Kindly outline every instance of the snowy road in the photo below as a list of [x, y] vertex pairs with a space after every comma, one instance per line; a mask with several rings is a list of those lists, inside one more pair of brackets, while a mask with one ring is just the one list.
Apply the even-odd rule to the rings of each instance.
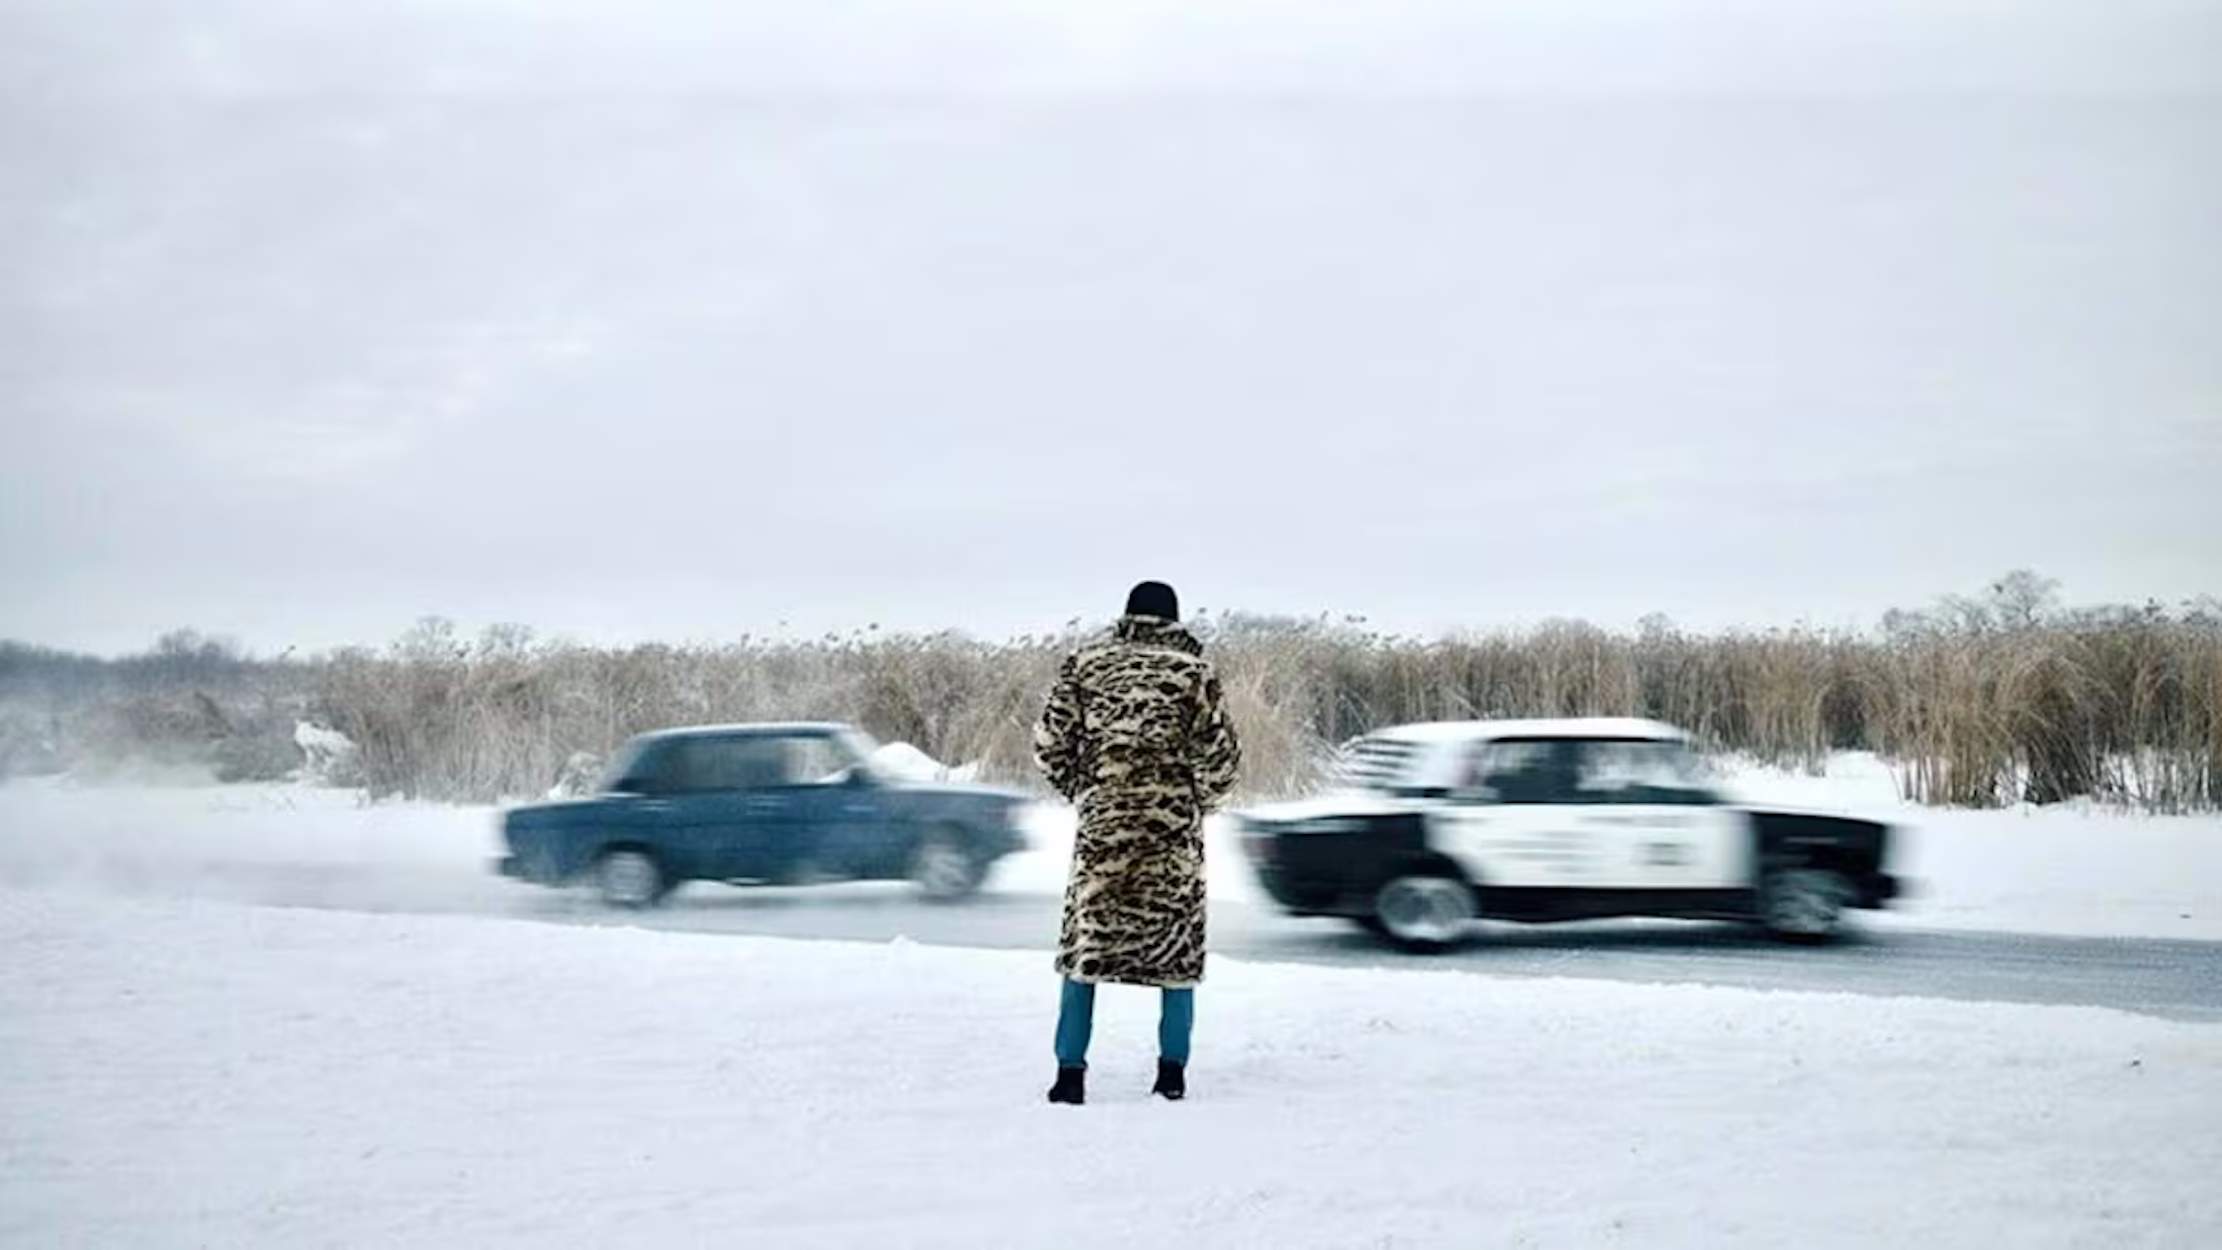
[[[1902, 909], [1861, 917], [1862, 937], [1825, 949], [1785, 948], [1725, 925], [1627, 922], [1548, 927], [1484, 926], [1467, 949], [1430, 960], [1398, 955], [1340, 921], [1284, 918], [1262, 902], [1228, 846], [1213, 879], [1212, 948], [1231, 960], [1655, 983], [2116, 1008], [2177, 1020], [2222, 1021], [2222, 821], [2206, 818], [2137, 818], [2093, 812], [1942, 812], [1902, 809], [1882, 813], [1911, 827], [1898, 864], [1918, 888]], [[0, 886], [160, 898], [196, 898], [358, 913], [479, 916], [570, 925], [629, 925], [691, 932], [1040, 951], [1052, 943], [1070, 833], [1069, 811], [1040, 810], [1034, 850], [1001, 863], [984, 896], [962, 907], [926, 906], [901, 884], [751, 890], [692, 884], [661, 910], [641, 916], [608, 912], [580, 893], [543, 890], [494, 878], [487, 865], [499, 848], [492, 810], [422, 804], [364, 804], [348, 793], [297, 787], [99, 787], [21, 782], [0, 787]], [[1793, 792], [1800, 779], [1773, 779], [1769, 802], [1860, 797]]]
[[[1483, 927], [1466, 949], [1436, 957], [1403, 956], [1343, 922], [1287, 918], [1247, 904], [1219, 900], [1212, 905], [1212, 949], [1216, 954], [1246, 961], [1455, 970], [1516, 975], [2109, 1007], [2183, 1020], [2222, 1021], [2222, 943], [1927, 931], [1869, 926], [1857, 939], [1826, 948], [1790, 948], [1730, 925], [1655, 922]], [[754, 892], [703, 885], [653, 915], [617, 921], [660, 929], [870, 941], [903, 939], [934, 945], [1047, 950], [1058, 927], [1056, 897], [998, 893], [960, 907], [924, 905], [897, 888]], [[573, 923], [612, 924], [609, 912], [584, 899], [541, 899], [512, 904], [512, 913]]]
[[[1926, 931], [1869, 925], [1858, 938], [1826, 948], [1790, 948], [1730, 925], [1661, 922], [1601, 923], [1559, 926], [1484, 926], [1461, 951], [1434, 957], [1403, 956], [1341, 921], [1290, 919], [1247, 904], [1219, 901], [1212, 905], [1212, 951], [1246, 961], [1457, 970], [1503, 975], [1559, 977], [2108, 1007], [2185, 1020], [2222, 1020], [2222, 943]], [[661, 929], [876, 941], [905, 938], [925, 944], [1047, 950], [1057, 929], [1057, 899], [1038, 895], [991, 895], [963, 907], [926, 906], [896, 890], [760, 891], [702, 886], [651, 916], [621, 920]], [[586, 901], [547, 900], [517, 909], [536, 918], [608, 924], [609, 913]]]
[[[1825, 948], [1786, 947], [1730, 925], [1665, 922], [1607, 922], [1553, 926], [1484, 925], [1465, 949], [1437, 957], [1402, 956], [1340, 921], [1292, 919], [1239, 900], [1215, 899], [1212, 914], [1213, 952], [1244, 961], [1481, 972], [1495, 974], [2114, 1008], [2186, 1021], [2222, 1021], [2222, 942], [1913, 929], [1890, 915], [1864, 921], [1857, 937]], [[906, 939], [933, 946], [1047, 950], [1057, 928], [1057, 897], [1034, 892], [992, 891], [962, 905], [926, 905], [901, 884], [835, 885], [801, 889], [747, 889], [705, 884], [690, 885], [652, 913], [615, 913], [578, 891], [551, 891], [434, 866], [224, 863], [186, 874], [139, 880], [133, 892], [356, 912], [498, 916], [534, 922], [866, 942]]]

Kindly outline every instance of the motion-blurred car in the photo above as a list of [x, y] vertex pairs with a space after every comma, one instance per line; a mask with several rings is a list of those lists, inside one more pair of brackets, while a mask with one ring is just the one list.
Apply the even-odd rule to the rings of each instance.
[[1682, 730], [1642, 719], [1436, 722], [1394, 727], [1358, 740], [1345, 749], [1339, 790], [1321, 798], [1258, 808], [1237, 816], [1240, 839], [1266, 891], [1290, 914], [1347, 917], [1409, 949], [1439, 949], [1456, 941], [1475, 919], [1539, 922], [1638, 916], [1750, 921], [1787, 940], [1820, 941], [1837, 934], [1845, 907], [1879, 908], [1898, 893], [1898, 881], [1882, 869], [1891, 831], [1882, 823], [1848, 818], [1731, 806], [1714, 790]]
[[595, 798], [514, 808], [502, 817], [508, 853], [495, 866], [505, 876], [548, 885], [588, 883], [613, 906], [649, 907], [685, 880], [793, 884], [835, 880], [913, 880], [928, 899], [948, 900], [972, 894], [996, 859], [1026, 845], [1016, 819], [1025, 796], [978, 786], [916, 783], [872, 766], [872, 740], [852, 727], [836, 724], [767, 724], [674, 729], [635, 737], [614, 757]]

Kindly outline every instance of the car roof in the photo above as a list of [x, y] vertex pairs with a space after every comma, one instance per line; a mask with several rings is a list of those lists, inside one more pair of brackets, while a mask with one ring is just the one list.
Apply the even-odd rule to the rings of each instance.
[[1515, 738], [1551, 738], [1633, 740], [1687, 742], [1690, 736], [1683, 730], [1662, 722], [1637, 718], [1551, 718], [1420, 722], [1386, 727], [1365, 736], [1419, 744]]
[[850, 731], [851, 726], [840, 722], [760, 722], [745, 723], [681, 726], [652, 731], [638, 735], [643, 739], [667, 739], [702, 736], [813, 735], [826, 735]]

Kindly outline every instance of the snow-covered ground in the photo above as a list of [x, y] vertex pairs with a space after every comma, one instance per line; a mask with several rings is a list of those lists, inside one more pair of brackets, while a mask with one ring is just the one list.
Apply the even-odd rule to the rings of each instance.
[[0, 783], [0, 883], [162, 889], [190, 885], [195, 877], [231, 875], [246, 867], [356, 864], [482, 873], [499, 848], [498, 815], [493, 808], [414, 803], [366, 803], [358, 792], [291, 785], [83, 785], [66, 778], [37, 778]]
[[6, 889], [0, 913], [0, 1244], [32, 1246], [446, 1246], [1113, 1247], [1594, 1246], [2198, 1246], [2222, 1243], [2222, 1031], [2106, 1011], [1217, 963], [1203, 1001], [1191, 1101], [1175, 1106], [1148, 1099], [1152, 1002], [1138, 991], [1104, 997], [1088, 1108], [1045, 1106], [1051, 979], [1039, 955], [519, 925], [473, 918], [380, 916]]
[[[276, 786], [84, 786], [49, 778], [0, 785], [0, 1246], [655, 1244], [740, 1240], [783, 1247], [1186, 1244], [1259, 1247], [1445, 1245], [2222, 1245], [2222, 1031], [2101, 1010], [1386, 970], [1215, 962], [1200, 1024], [1194, 1099], [1176, 1108], [1147, 1100], [1151, 1003], [1139, 992], [1106, 996], [1089, 1109], [1044, 1107], [1049, 977], [1042, 954], [532, 925], [482, 918], [274, 908], [362, 866], [410, 914], [420, 890], [469, 911], [497, 846], [492, 809], [360, 802], [347, 792]], [[1735, 769], [1739, 796], [1880, 816], [1907, 827], [1899, 869], [1923, 884], [1902, 923], [2222, 938], [2222, 823], [2085, 810], [1943, 812], [1901, 804], [1880, 764], [1846, 757], [1820, 779]], [[1061, 887], [1072, 817], [1047, 805], [1031, 813], [1036, 848], [1004, 864], [994, 889], [1047, 892]], [[1254, 897], [1238, 854], [1214, 825], [1214, 892]]]

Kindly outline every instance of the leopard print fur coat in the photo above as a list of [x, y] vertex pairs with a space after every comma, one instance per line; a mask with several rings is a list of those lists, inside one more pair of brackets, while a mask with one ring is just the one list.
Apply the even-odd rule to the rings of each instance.
[[1034, 736], [1036, 757], [1050, 785], [1078, 805], [1079, 821], [1056, 961], [1057, 972], [1074, 980], [1168, 987], [1193, 986], [1202, 979], [1207, 925], [1202, 816], [1221, 802], [1234, 785], [1241, 756], [1237, 736], [1225, 712], [1220, 685], [1195, 636], [1175, 622], [1129, 615], [1064, 661]]

